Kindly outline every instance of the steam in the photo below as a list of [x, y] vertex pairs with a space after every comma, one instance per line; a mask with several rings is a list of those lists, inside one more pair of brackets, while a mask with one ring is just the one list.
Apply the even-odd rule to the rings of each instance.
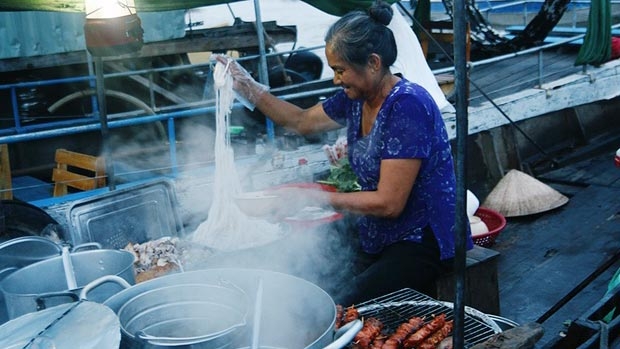
[[[224, 104], [232, 94], [232, 86], [216, 81], [216, 100], [218, 100], [214, 146], [215, 150], [214, 172], [210, 173], [206, 185], [192, 188], [191, 181], [186, 190], [194, 190], [196, 195], [185, 198], [184, 207], [198, 207], [202, 210], [208, 209], [207, 218], [198, 224], [197, 228], [190, 233], [192, 241], [215, 249], [218, 253], [204, 263], [204, 267], [240, 267], [273, 270], [301, 277], [322, 287], [331, 293], [339, 288], [343, 281], [351, 277], [350, 252], [356, 247], [349, 237], [345, 224], [320, 226], [309, 229], [294, 227], [284, 223], [274, 223], [258, 218], [248, 217], [240, 211], [234, 201], [234, 195], [242, 192], [244, 187], [248, 190], [258, 190], [259, 188], [247, 188], [247, 184], [253, 184], [252, 177], [262, 158], [242, 161], [236, 161], [228, 136], [230, 105]], [[185, 135], [186, 139], [204, 139], [205, 133], [194, 133], [200, 129], [189, 129]], [[293, 197], [291, 202], [286, 202], [287, 206], [298, 206], [303, 197]], [[205, 207], [205, 202], [209, 202], [209, 208]], [[218, 80], [218, 76], [214, 75], [214, 80]]]
[[[231, 195], [239, 192], [265, 189], [266, 181], [256, 181], [257, 175], [276, 182], [280, 174], [273, 171], [269, 163], [270, 157], [251, 157], [235, 156], [231, 149], [223, 153], [217, 146], [218, 134], [217, 115], [208, 114], [200, 117], [184, 119], [177, 126], [177, 161], [179, 165], [179, 174], [174, 179], [179, 208], [186, 234], [182, 238], [190, 241], [198, 247], [208, 247], [214, 254], [196, 254], [191, 256], [203, 259], [192, 261], [191, 266], [197, 269], [219, 267], [249, 268], [271, 270], [300, 277], [321, 287], [331, 295], [336, 295], [352, 276], [352, 264], [350, 256], [357, 248], [355, 234], [346, 220], [308, 229], [290, 226], [286, 223], [273, 223], [262, 219], [245, 216], [231, 199]], [[165, 123], [152, 126], [140, 126], [128, 133], [113, 130], [111, 142], [115, 151], [114, 159], [117, 176], [123, 180], [152, 178], [153, 174], [170, 175], [170, 156]], [[217, 169], [219, 159], [225, 161], [223, 174], [218, 182]], [[297, 198], [289, 204], [294, 207], [303, 198]]]

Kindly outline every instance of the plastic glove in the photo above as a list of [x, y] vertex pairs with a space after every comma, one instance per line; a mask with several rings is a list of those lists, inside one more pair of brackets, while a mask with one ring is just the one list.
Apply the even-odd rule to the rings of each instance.
[[279, 196], [278, 205], [274, 206], [269, 218], [270, 221], [277, 222], [284, 220], [285, 218], [294, 216], [304, 209], [311, 208], [315, 208], [330, 207], [328, 200], [327, 193], [319, 190], [293, 187], [281, 187], [267, 190], [268, 194]]
[[269, 86], [258, 83], [239, 63], [228, 56], [224, 55], [216, 55], [215, 59], [219, 62], [225, 65], [228, 65], [228, 69], [233, 79], [233, 89], [235, 93], [235, 97], [247, 108], [253, 111], [257, 102], [263, 94], [269, 90]]

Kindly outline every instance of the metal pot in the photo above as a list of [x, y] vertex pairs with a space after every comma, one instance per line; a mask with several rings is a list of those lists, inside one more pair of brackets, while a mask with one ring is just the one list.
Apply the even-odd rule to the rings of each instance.
[[140, 294], [125, 302], [118, 311], [118, 315], [123, 333], [130, 338], [143, 340], [155, 345], [166, 346], [177, 346], [194, 344], [225, 336], [246, 325], [246, 317], [248, 310], [247, 296], [241, 290], [225, 285], [191, 284], [181, 284], [153, 289]]
[[79, 302], [68, 304], [63, 304], [46, 309], [39, 312], [29, 313], [12, 320], [0, 326], [0, 348], [6, 349], [41, 348], [118, 348], [120, 343], [120, 325], [115, 313], [102, 304], [91, 302]]
[[25, 266], [50, 258], [60, 255], [62, 248], [58, 243], [48, 238], [37, 236], [23, 236], [0, 243], [0, 280], [16, 270]]
[[[187, 346], [158, 345], [130, 338], [124, 334], [121, 341], [121, 348], [157, 349], [166, 348], [198, 348], [203, 349], [226, 348], [243, 348], [253, 343], [254, 335], [258, 335], [258, 346], [262, 348], [272, 347], [279, 348], [331, 349], [342, 348], [350, 342], [361, 327], [361, 322], [357, 322], [348, 328], [338, 340], [334, 342], [334, 329], [336, 313], [335, 305], [331, 297], [319, 287], [305, 280], [289, 275], [277, 272], [251, 269], [227, 268], [199, 270], [167, 275], [132, 286], [110, 297], [104, 303], [118, 314], [122, 307], [129, 301], [142, 293], [167, 287], [194, 284], [218, 285], [225, 282], [235, 285], [247, 295], [251, 304], [260, 304], [260, 320], [254, 319], [243, 328], [223, 336], [210, 336], [204, 341]], [[259, 303], [254, 299], [259, 282], [263, 291]], [[86, 298], [90, 285], [83, 288], [82, 297]], [[172, 295], [170, 302], [176, 301]]]
[[[9, 320], [27, 313], [33, 312], [53, 306], [78, 300], [81, 289], [87, 284], [94, 280], [106, 275], [117, 275], [130, 285], [135, 283], [133, 263], [134, 255], [130, 252], [123, 250], [113, 250], [101, 249], [70, 253], [68, 258], [73, 268], [75, 287], [68, 287], [68, 274], [65, 270], [67, 263], [66, 254], [63, 262], [63, 256], [59, 256], [31, 264], [12, 273], [3, 279], [0, 283], [0, 289], [4, 296]], [[94, 291], [90, 298], [96, 302], [103, 302], [112, 295], [122, 290], [118, 285], [110, 284], [101, 287]]]
[[[100, 244], [90, 243], [80, 245], [70, 250], [68, 246], [64, 246], [60, 243], [49, 238], [38, 236], [22, 236], [0, 243], [0, 282], [7, 276], [12, 273], [21, 268], [34, 263], [61, 255], [65, 251], [76, 251], [83, 248], [88, 248], [92, 247], [101, 248]], [[0, 324], [9, 320], [6, 311], [5, 301], [2, 292], [0, 292]]]

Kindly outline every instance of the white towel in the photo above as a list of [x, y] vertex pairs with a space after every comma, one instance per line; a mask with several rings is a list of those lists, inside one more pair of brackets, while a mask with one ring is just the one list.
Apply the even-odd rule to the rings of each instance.
[[396, 61], [391, 68], [392, 73], [401, 73], [405, 78], [422, 86], [430, 93], [441, 111], [454, 111], [454, 108], [446, 98], [429, 66], [424, 56], [419, 40], [401, 13], [395, 3], [392, 7], [394, 12], [392, 20], [388, 26], [394, 34], [397, 45], [398, 52]]

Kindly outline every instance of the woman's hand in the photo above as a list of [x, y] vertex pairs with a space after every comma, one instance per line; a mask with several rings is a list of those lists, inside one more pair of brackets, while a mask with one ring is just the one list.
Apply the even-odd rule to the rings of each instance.
[[258, 83], [237, 61], [226, 55], [215, 55], [215, 60], [226, 66], [233, 79], [233, 89], [237, 94], [237, 99], [249, 109], [253, 110], [263, 93], [267, 92], [270, 88], [268, 86]]
[[329, 206], [327, 193], [320, 190], [291, 187], [284, 187], [267, 191], [269, 194], [278, 196], [280, 199], [272, 211], [269, 220], [272, 221], [281, 221], [288, 217], [294, 216], [306, 207], [324, 207]]

